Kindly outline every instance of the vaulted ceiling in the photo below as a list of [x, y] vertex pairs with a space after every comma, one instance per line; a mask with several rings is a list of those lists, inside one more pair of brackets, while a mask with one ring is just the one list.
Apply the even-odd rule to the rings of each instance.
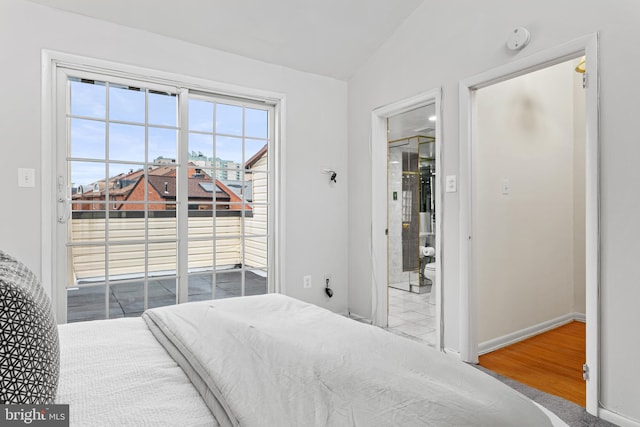
[[36, 3], [103, 20], [171, 37], [193, 43], [300, 70], [345, 80], [349, 78], [366, 60], [424, 0], [180, 0], [30, 0]]

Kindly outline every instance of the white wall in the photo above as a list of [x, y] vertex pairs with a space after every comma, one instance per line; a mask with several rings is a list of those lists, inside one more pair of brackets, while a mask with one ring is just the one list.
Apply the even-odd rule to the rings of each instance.
[[[640, 150], [637, 140], [637, 123], [640, 116], [640, 86], [635, 84], [634, 69], [640, 68], [640, 56], [634, 54], [636, 40], [640, 40], [640, 6], [633, 0], [617, 0], [610, 2], [559, 1], [515, 2], [504, 0], [481, 1], [425, 2], [363, 66], [349, 81], [349, 283], [350, 309], [365, 316], [371, 313], [371, 264], [368, 253], [361, 248], [371, 240], [371, 164], [361, 159], [369, 151], [371, 110], [437, 87], [443, 87], [443, 175], [460, 175], [459, 155], [458, 86], [460, 80], [528, 55], [595, 32], [600, 32], [601, 110], [601, 331], [601, 403], [609, 410], [640, 421], [640, 368], [636, 361], [640, 346], [636, 331], [640, 316], [637, 304], [640, 299], [640, 268], [638, 244], [640, 240], [640, 198], [635, 187], [640, 180], [640, 170], [637, 166]], [[459, 350], [459, 193], [444, 193], [443, 229], [444, 346]], [[522, 51], [514, 53], [505, 48], [506, 39], [514, 27], [521, 25], [529, 28], [532, 34], [531, 44]]]
[[[0, 50], [2, 57], [3, 102], [0, 108], [0, 128], [3, 134], [0, 149], [0, 180], [3, 184], [3, 207], [0, 211], [0, 247], [22, 260], [40, 276], [41, 268], [40, 251], [41, 241], [40, 218], [42, 185], [31, 188], [17, 188], [17, 167], [36, 168], [36, 181], [40, 183], [41, 151], [40, 127], [41, 79], [41, 49], [48, 49], [81, 55], [163, 71], [203, 78], [213, 81], [286, 94], [286, 183], [284, 187], [286, 228], [284, 280], [288, 294], [340, 312], [347, 311], [347, 176], [346, 172], [347, 92], [346, 82], [292, 70], [156, 35], [41, 6], [22, 0], [1, 0], [0, 5]], [[331, 301], [325, 297], [321, 277], [324, 272], [332, 273], [335, 293]], [[330, 167], [338, 171], [338, 185], [328, 186], [328, 176], [320, 173], [323, 167]], [[302, 289], [302, 276], [310, 273], [315, 280], [312, 289]]]
[[[573, 60], [480, 89], [476, 92], [477, 122], [477, 143], [475, 153], [473, 216], [475, 235], [473, 241], [474, 283], [477, 289], [478, 305], [478, 343], [498, 338], [572, 313], [574, 306], [574, 214], [573, 187], [580, 182], [574, 182], [574, 125], [573, 121], [575, 72]], [[506, 195], [502, 189], [505, 179], [510, 189]]]

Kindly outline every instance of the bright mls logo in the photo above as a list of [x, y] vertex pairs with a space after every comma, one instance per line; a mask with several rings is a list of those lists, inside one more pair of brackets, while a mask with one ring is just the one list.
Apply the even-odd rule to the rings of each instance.
[[31, 426], [54, 427], [69, 427], [69, 405], [0, 405], [0, 426]]

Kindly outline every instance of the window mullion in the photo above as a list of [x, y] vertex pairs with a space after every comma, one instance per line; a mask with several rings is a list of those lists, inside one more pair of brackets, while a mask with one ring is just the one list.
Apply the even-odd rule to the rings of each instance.
[[218, 245], [217, 234], [217, 193], [218, 169], [216, 161], [217, 157], [217, 124], [216, 126], [217, 118], [217, 103], [214, 102], [213, 115], [213, 174], [212, 178], [213, 184], [213, 192], [212, 221], [213, 227], [212, 234], [213, 238], [212, 243], [212, 265], [213, 263], [211, 282], [212, 280], [212, 298], [216, 300], [217, 280], [217, 249]]
[[276, 108], [271, 108], [268, 112], [268, 150], [267, 173], [267, 239], [268, 253], [267, 266], [268, 270], [267, 273], [268, 277], [267, 281], [268, 287], [267, 292], [285, 292], [279, 280], [281, 272], [278, 263], [274, 262], [275, 255], [279, 253], [280, 249], [279, 240], [274, 237], [280, 232], [279, 223], [276, 219], [276, 207], [280, 203], [277, 199], [278, 193], [274, 190], [280, 186], [280, 180], [282, 176], [271, 172], [280, 169], [279, 150], [274, 143], [276, 136], [276, 120], [280, 120], [279, 113], [276, 112]]
[[188, 230], [188, 157], [188, 97], [189, 93], [188, 89], [178, 89], [178, 95], [179, 101], [178, 106], [179, 110], [178, 137], [178, 153], [176, 208], [176, 215], [178, 231], [177, 250], [177, 270], [178, 282], [177, 303], [183, 303], [188, 301], [188, 287], [189, 283], [188, 262], [189, 235]]
[[[241, 255], [242, 264], [241, 277], [241, 296], [245, 296], [246, 282], [246, 227], [246, 192], [242, 190], [241, 199], [242, 203], [241, 208]], [[244, 171], [244, 165], [246, 161], [246, 153], [245, 148], [246, 144], [245, 139], [246, 125], [245, 121], [246, 117], [246, 110], [243, 106], [242, 111], [242, 146], [241, 167], [241, 171], [240, 175], [241, 179], [241, 188], [245, 189], [245, 181], [246, 177]]]
[[145, 151], [144, 172], [143, 177], [145, 181], [144, 190], [144, 257], [144, 269], [143, 292], [143, 307], [145, 311], [148, 307], [148, 297], [149, 275], [149, 223], [149, 181], [148, 177], [149, 163], [151, 159], [149, 159], [149, 90], [148, 87], [145, 91], [145, 127], [144, 131], [145, 145]]
[[[108, 185], [105, 185], [105, 241], [105, 269], [105, 320], [110, 318], [110, 262], [110, 235], [109, 231], [110, 227], [110, 221], [108, 208], [109, 196]], [[105, 86], [106, 93], [105, 96], [105, 178], [105, 184], [108, 184], [109, 180], [109, 162], [110, 154], [109, 150], [110, 146], [110, 130], [109, 121], [110, 117], [109, 113], [110, 105], [110, 83], [106, 81]]]

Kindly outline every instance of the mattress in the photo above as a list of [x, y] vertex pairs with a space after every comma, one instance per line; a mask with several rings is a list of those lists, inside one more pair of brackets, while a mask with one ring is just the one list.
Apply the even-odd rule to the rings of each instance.
[[250, 427], [275, 426], [362, 426], [366, 427], [407, 426], [521, 426], [540, 427], [553, 425], [548, 416], [526, 397], [488, 375], [435, 350], [371, 326], [351, 320], [316, 306], [281, 295], [272, 294], [193, 303], [147, 310], [143, 316], [155, 336], [176, 359], [196, 386], [221, 425]]
[[56, 402], [70, 405], [70, 425], [79, 427], [96, 426], [218, 426], [217, 422], [183, 371], [156, 340], [141, 318], [125, 318], [105, 321], [93, 321], [59, 326], [61, 354], [60, 377]]
[[56, 402], [70, 404], [70, 426], [320, 426], [405, 426], [498, 425], [567, 426], [559, 418], [497, 380], [448, 356], [377, 328], [347, 319], [315, 306], [280, 295], [270, 295], [219, 300], [148, 310], [144, 317], [78, 323], [59, 326], [61, 353], [60, 378]]

